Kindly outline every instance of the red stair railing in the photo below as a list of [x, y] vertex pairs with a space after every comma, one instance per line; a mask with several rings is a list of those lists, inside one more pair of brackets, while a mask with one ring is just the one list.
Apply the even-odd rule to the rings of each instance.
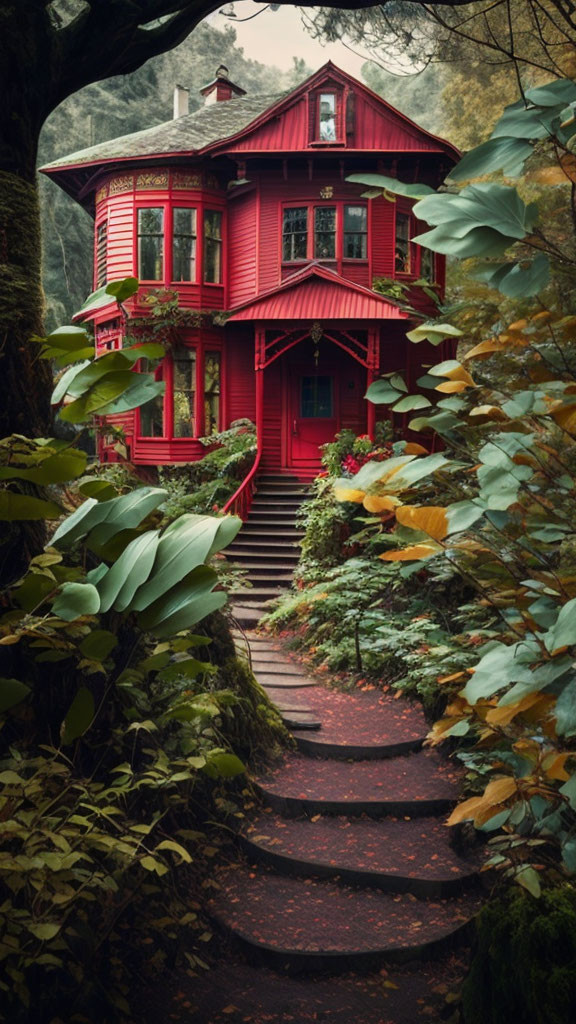
[[236, 514], [245, 522], [248, 516], [255, 491], [255, 487], [256, 477], [260, 462], [261, 456], [261, 450], [259, 446], [253, 466], [236, 491], [224, 506], [222, 512], [227, 513]]

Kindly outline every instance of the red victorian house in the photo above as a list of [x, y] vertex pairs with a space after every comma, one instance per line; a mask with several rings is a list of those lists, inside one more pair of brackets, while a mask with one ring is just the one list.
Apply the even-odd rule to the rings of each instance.
[[[124, 430], [130, 458], [135, 464], [154, 465], [196, 460], [206, 452], [198, 440], [246, 416], [257, 423], [259, 469], [309, 478], [319, 467], [319, 447], [345, 427], [361, 433], [373, 431], [375, 407], [364, 399], [366, 387], [377, 374], [400, 369], [413, 381], [423, 354], [406, 341], [406, 314], [371, 287], [375, 278], [396, 278], [409, 282], [421, 276], [443, 285], [445, 261], [409, 241], [417, 233], [408, 199], [362, 198], [363, 187], [346, 181], [348, 174], [377, 172], [408, 182], [418, 181], [437, 187], [459, 155], [451, 145], [420, 128], [355, 79], [329, 63], [294, 90], [280, 95], [249, 96], [230, 80], [224, 66], [203, 90], [204, 107], [188, 114], [188, 90], [176, 88], [174, 120], [67, 156], [41, 169], [95, 216], [95, 287], [133, 274], [142, 282], [137, 297], [128, 304], [131, 318], [151, 314], [146, 295], [162, 288], [177, 292], [180, 308], [211, 315], [191, 317], [166, 356], [159, 372], [167, 384], [163, 399], [132, 414], [110, 418]], [[112, 305], [93, 315], [98, 351], [122, 346], [124, 323]], [[102, 458], [116, 458], [112, 442], [103, 441]]]

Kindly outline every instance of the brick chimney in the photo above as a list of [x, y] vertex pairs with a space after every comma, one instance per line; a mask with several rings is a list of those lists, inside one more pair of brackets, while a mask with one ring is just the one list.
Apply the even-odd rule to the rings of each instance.
[[221, 64], [217, 69], [215, 78], [199, 91], [204, 98], [206, 105], [218, 102], [229, 100], [237, 96], [247, 95], [245, 91], [230, 80], [229, 75], [229, 70], [225, 65]]
[[189, 89], [177, 84], [174, 89], [173, 102], [173, 118], [176, 119], [186, 115], [189, 113]]

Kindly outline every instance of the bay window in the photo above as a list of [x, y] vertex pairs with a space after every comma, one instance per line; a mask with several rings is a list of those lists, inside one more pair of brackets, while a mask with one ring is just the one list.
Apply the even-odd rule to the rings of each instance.
[[144, 281], [162, 281], [164, 276], [163, 264], [164, 242], [164, 207], [151, 207], [138, 209], [138, 277]]
[[222, 211], [206, 210], [204, 216], [204, 282], [209, 283], [221, 283], [222, 279]]
[[196, 209], [182, 207], [173, 209], [172, 265], [172, 278], [173, 282], [182, 281], [196, 281], [197, 217]]

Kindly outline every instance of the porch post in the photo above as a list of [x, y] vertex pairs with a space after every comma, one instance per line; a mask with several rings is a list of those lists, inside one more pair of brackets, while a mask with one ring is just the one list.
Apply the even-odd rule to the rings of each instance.
[[[367, 367], [367, 388], [374, 381], [377, 375], [379, 367], [379, 328], [369, 329], [368, 336]], [[367, 434], [373, 441], [375, 436], [376, 408], [372, 402], [367, 401]]]

